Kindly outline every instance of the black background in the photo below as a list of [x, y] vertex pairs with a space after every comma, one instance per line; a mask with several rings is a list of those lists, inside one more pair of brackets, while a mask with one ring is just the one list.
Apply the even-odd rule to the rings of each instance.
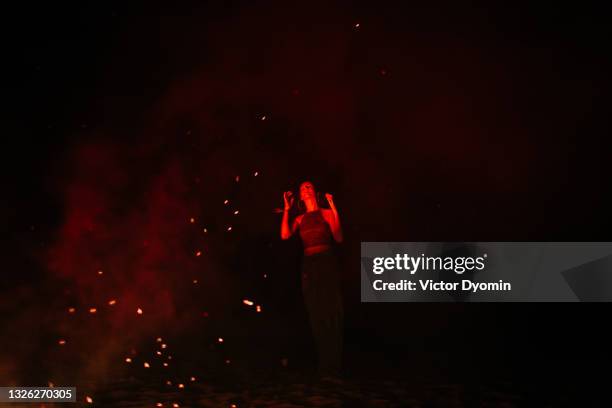
[[[355, 20], [361, 23], [359, 37], [348, 40], [342, 68], [353, 96], [361, 101], [355, 109], [352, 144], [335, 143], [325, 150], [315, 134], [293, 123], [290, 115], [279, 119], [282, 125], [256, 136], [255, 147], [290, 158], [290, 173], [268, 175], [269, 190], [242, 194], [263, 194], [265, 205], [281, 207], [281, 192], [308, 177], [336, 196], [347, 238], [342, 248], [348, 295], [347, 348], [355, 354], [350, 366], [370, 365], [373, 372], [421, 370], [480, 373], [495, 368], [517, 372], [516, 377], [569, 379], [581, 371], [581, 382], [590, 379], [594, 369], [610, 362], [609, 304], [358, 304], [357, 265], [359, 241], [587, 241], [610, 241], [609, 156], [609, 15], [599, 6], [582, 3], [567, 5], [558, 2], [431, 4], [412, 5], [386, 2], [311, 3], [291, 6], [271, 2], [255, 6], [236, 1], [128, 4], [105, 1], [72, 5], [53, 3], [4, 6], [3, 93], [8, 112], [2, 139], [3, 186], [0, 213], [5, 235], [2, 284], [5, 291], [38, 282], [46, 272], [37, 255], [53, 242], [65, 216], [62, 189], [72, 149], [85, 141], [120, 141], [126, 145], [142, 143], [142, 134], [167, 89], [176, 81], [226, 68], [222, 51], [240, 45], [254, 73], [285, 57], [268, 54], [260, 38], [275, 38], [291, 30], [297, 38], [344, 30], [351, 36]], [[297, 265], [298, 248], [277, 239], [278, 217], [268, 213], [258, 225], [238, 238], [233, 249], [244, 255], [228, 266], [236, 272], [276, 257], [276, 265]], [[419, 113], [421, 102], [450, 86], [466, 105], [460, 110]], [[297, 275], [279, 279], [269, 293], [279, 294], [270, 303], [299, 305]], [[364, 151], [380, 171], [371, 173], [361, 167]], [[243, 29], [231, 22], [237, 16], [244, 21], [279, 22], [272, 25], [254, 23]], [[313, 60], [304, 70], [314, 69], [325, 60]], [[444, 152], [439, 158], [431, 153], [438, 144]], [[280, 83], [290, 82], [292, 73], [285, 72]], [[406, 113], [406, 125], [397, 124], [402, 111]], [[243, 150], [233, 160], [248, 160]], [[321, 150], [308, 158], [312, 145]], [[389, 70], [381, 84], [381, 69]], [[455, 122], [464, 130], [453, 132]], [[300, 50], [287, 51], [288, 59]], [[412, 63], [409, 73], [400, 69]], [[466, 123], [461, 115], [473, 115]]]

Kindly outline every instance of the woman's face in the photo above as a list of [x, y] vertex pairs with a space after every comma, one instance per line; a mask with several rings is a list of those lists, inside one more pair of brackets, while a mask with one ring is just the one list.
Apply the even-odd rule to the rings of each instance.
[[301, 201], [307, 199], [311, 198], [315, 198], [316, 192], [312, 183], [308, 181], [306, 181], [300, 185], [299, 193]]

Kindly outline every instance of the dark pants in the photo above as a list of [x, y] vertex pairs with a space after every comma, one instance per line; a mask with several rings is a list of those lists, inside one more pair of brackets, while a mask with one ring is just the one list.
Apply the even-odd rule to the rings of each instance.
[[343, 333], [343, 305], [341, 287], [341, 277], [338, 259], [332, 251], [325, 252], [304, 257], [302, 267], [302, 290], [311, 327], [317, 350], [320, 375], [326, 375], [335, 376], [340, 375], [341, 368]]

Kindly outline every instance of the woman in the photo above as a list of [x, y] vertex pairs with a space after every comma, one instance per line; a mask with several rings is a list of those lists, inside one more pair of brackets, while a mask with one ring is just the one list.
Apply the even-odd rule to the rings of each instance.
[[324, 194], [331, 208], [327, 209], [318, 207], [316, 190], [310, 181], [301, 183], [299, 190], [299, 199], [305, 207], [305, 212], [297, 216], [289, 228], [289, 212], [294, 200], [290, 191], [284, 193], [284, 209], [281, 227], [281, 238], [286, 241], [298, 230], [303, 244], [304, 254], [302, 265], [302, 289], [310, 322], [318, 352], [320, 375], [325, 378], [336, 378], [340, 376], [342, 349], [343, 325], [343, 309], [341, 291], [341, 280], [339, 263], [332, 249], [332, 239], [339, 243], [343, 240], [342, 231], [338, 214], [331, 194]]

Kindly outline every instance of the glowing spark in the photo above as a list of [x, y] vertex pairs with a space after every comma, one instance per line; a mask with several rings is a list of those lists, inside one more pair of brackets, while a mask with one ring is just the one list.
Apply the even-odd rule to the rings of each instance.
[[74, 307], [70, 307], [68, 310], [69, 313], [74, 313], [76, 309]]
[[143, 310], [140, 308], [137, 309], [137, 314], [141, 315], [143, 314]]
[[251, 306], [255, 303], [247, 299], [244, 299], [243, 302], [246, 305]]
[[195, 219], [193, 217], [191, 218], [190, 219], [190, 223], [195, 223]]
[[204, 233], [207, 233], [207, 228], [205, 228], [203, 229]]
[[226, 364], [230, 364], [232, 362], [228, 359], [226, 360], [225, 361]]
[[223, 343], [224, 339], [220, 337], [219, 336], [218, 341], [219, 343]]
[[267, 278], [267, 274], [264, 274], [263, 277], [266, 278]]
[[185, 387], [184, 384], [180, 383], [182, 384], [178, 384], [178, 388], [183, 389]]
[[235, 178], [235, 181], [238, 182], [239, 182], [240, 178], [240, 177], [238, 174]]
[[170, 360], [173, 358], [171, 357], [173, 356], [169, 355], [166, 357]]
[[48, 386], [51, 388], [55, 387], [54, 386], [54, 383], [52, 382], [48, 382]]
[[89, 396], [86, 396], [86, 402], [90, 404], [94, 403], [93, 402], [93, 399]]
[[254, 175], [255, 177], [258, 176], [259, 172], [258, 174], [258, 171], [255, 171]]
[[159, 337], [155, 340], [160, 343], [163, 341], [161, 337]]
[[173, 408], [179, 408], [179, 404], [177, 403], [173, 403]]
[[164, 367], [168, 367], [168, 363], [166, 362], [164, 362], [163, 365]]
[[197, 284], [198, 282], [197, 278], [196, 280], [195, 278], [193, 281], [194, 284]]
[[196, 381], [196, 378], [192, 376], [191, 378], [190, 376], [190, 381], [192, 381], [192, 382]]
[[111, 306], [116, 304], [116, 300], [114, 299], [111, 300], [107, 303]]
[[266, 120], [266, 116], [264, 115], [262, 116], [261, 117], [261, 121], [265, 121]]
[[236, 404], [231, 404], [230, 408], [237, 408]]
[[256, 308], [256, 312], [258, 312], [258, 313], [262, 311], [262, 309], [260, 305], [257, 305]]
[[64, 345], [66, 344], [66, 340], [62, 339], [61, 338], [58, 342], [59, 345]]
[[148, 362], [144, 362], [144, 368], [150, 368], [150, 366]]
[[132, 359], [128, 357], [124, 360], [128, 363], [131, 363], [132, 361]]
[[161, 344], [161, 348], [164, 349], [167, 347], [167, 344]]
[[157, 350], [159, 351], [156, 351], [157, 356], [158, 355], [162, 355], [161, 351]]
[[235, 210], [237, 211], [234, 211], [234, 215], [238, 215], [239, 214], [239, 210]]
[[195, 257], [197, 257], [201, 256], [202, 252], [201, 251], [197, 251], [195, 255], [197, 256]]
[[97, 309], [95, 308], [90, 308], [89, 310], [90, 314], [91, 312], [92, 314], [97, 312]]
[[156, 404], [156, 407], [163, 407], [163, 404], [159, 402]]
[[103, 271], [101, 270], [99, 270], [97, 271], [98, 275], [102, 275], [103, 273]]
[[167, 380], [166, 383], [169, 387], [170, 386], [172, 385], [172, 382], [169, 380]]
[[360, 23], [355, 23], [353, 27], [356, 29], [360, 28]]
[[232, 230], [232, 228], [230, 225], [227, 229], [228, 232]]
[[226, 206], [229, 202], [229, 201], [227, 198], [225, 201], [224, 199], [224, 203]]

